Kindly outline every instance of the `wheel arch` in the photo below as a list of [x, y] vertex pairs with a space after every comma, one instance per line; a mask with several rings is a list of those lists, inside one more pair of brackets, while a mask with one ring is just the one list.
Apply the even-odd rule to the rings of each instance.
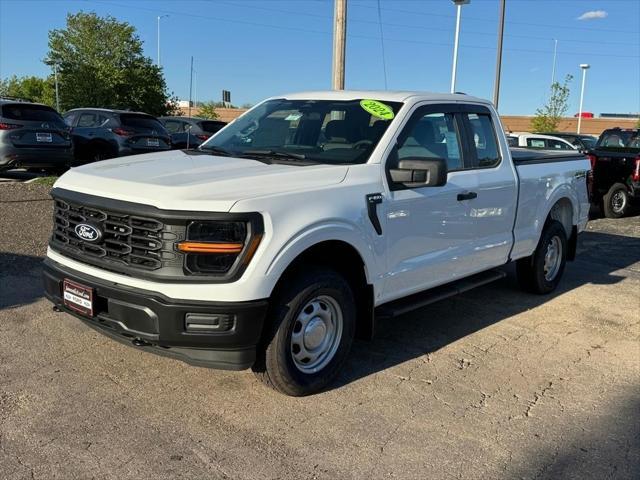
[[374, 298], [374, 290], [373, 285], [369, 283], [367, 269], [364, 257], [356, 247], [347, 241], [340, 239], [325, 239], [308, 246], [298, 253], [284, 268], [271, 292], [272, 296], [277, 295], [279, 291], [291, 277], [310, 267], [319, 266], [331, 268], [343, 276], [349, 282], [355, 297], [357, 317], [356, 322], [356, 338], [371, 339], [374, 332], [374, 318], [373, 314]]
[[568, 248], [567, 257], [568, 260], [574, 260], [576, 255], [577, 247], [577, 225], [579, 215], [577, 209], [579, 208], [576, 202], [567, 196], [561, 196], [552, 205], [545, 219], [545, 227], [550, 220], [555, 220], [562, 224], [566, 234]]

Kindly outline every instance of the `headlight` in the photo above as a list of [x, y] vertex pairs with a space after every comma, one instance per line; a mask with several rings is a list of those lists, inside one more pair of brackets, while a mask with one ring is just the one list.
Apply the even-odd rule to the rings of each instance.
[[187, 225], [186, 240], [177, 244], [177, 249], [185, 254], [185, 271], [190, 274], [203, 274], [225, 276], [232, 276], [237, 273], [241, 274], [243, 269], [249, 262], [260, 242], [262, 235], [262, 218], [258, 215], [247, 220], [229, 221], [193, 221]]

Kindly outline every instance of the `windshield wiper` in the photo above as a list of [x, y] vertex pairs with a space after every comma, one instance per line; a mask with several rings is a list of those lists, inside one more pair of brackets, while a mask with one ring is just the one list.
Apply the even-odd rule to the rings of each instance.
[[197, 150], [204, 151], [205, 151], [209, 153], [218, 155], [223, 156], [234, 156], [234, 154], [220, 147], [214, 146], [216, 145], [210, 145], [212, 146], [207, 146], [201, 147]]
[[246, 150], [242, 152], [239, 156], [244, 157], [259, 157], [291, 159], [292, 160], [306, 160], [305, 155], [286, 152], [282, 152], [278, 151], [265, 149], [266, 150]]

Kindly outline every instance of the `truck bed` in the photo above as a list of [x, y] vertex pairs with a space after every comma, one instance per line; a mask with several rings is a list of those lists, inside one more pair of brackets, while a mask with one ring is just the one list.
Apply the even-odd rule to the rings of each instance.
[[577, 151], [563, 151], [541, 150], [535, 150], [524, 148], [512, 148], [510, 149], [514, 164], [518, 165], [525, 164], [544, 163], [562, 161], [568, 161], [586, 159], [585, 155]]

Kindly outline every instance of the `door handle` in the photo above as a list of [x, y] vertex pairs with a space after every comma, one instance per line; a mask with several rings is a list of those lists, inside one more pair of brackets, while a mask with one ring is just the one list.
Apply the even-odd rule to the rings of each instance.
[[466, 193], [461, 193], [457, 195], [457, 199], [458, 201], [469, 200], [477, 198], [477, 193], [475, 192], [464, 192]]

